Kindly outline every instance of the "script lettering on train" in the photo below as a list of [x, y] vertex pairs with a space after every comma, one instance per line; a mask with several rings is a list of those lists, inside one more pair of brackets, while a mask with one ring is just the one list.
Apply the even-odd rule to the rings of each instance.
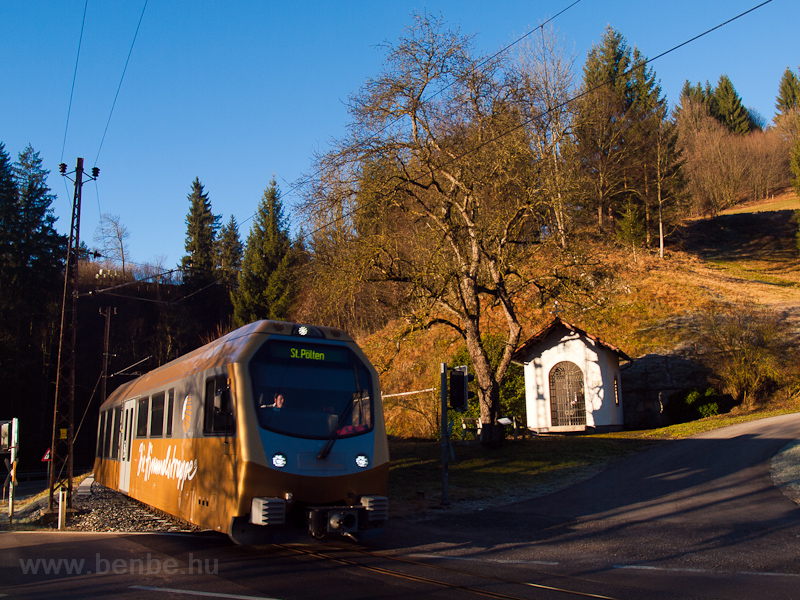
[[158, 458], [153, 455], [153, 442], [147, 442], [147, 451], [145, 455], [145, 442], [141, 442], [139, 446], [139, 457], [137, 475], [144, 474], [144, 481], [148, 481], [151, 475], [158, 475], [170, 480], [175, 479], [177, 488], [183, 490], [185, 481], [194, 479], [198, 469], [198, 459], [188, 460], [178, 459], [174, 454], [175, 450], [173, 446], [168, 447], [165, 458]]

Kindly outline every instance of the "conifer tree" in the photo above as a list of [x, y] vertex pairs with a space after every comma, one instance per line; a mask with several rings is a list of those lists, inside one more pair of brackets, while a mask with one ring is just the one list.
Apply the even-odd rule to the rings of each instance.
[[784, 115], [800, 107], [800, 80], [788, 66], [783, 75], [779, 85], [779, 92], [776, 101], [776, 108], [780, 113]]
[[212, 214], [210, 201], [199, 178], [195, 178], [192, 184], [192, 190], [188, 196], [191, 206], [186, 220], [187, 232], [185, 243], [185, 249], [187, 253], [182, 260], [182, 266], [184, 273], [184, 284], [190, 292], [198, 291], [216, 281], [214, 271], [216, 263], [215, 241], [219, 225], [220, 217]]
[[[792, 176], [791, 181], [796, 194], [800, 197], [800, 136], [797, 136], [793, 143], [790, 155], [790, 169]], [[797, 127], [800, 131], [800, 113], [795, 118], [797, 125]]]
[[576, 150], [590, 189], [588, 202], [597, 212], [598, 226], [603, 230], [605, 214], [614, 198], [620, 194], [625, 186], [622, 166], [632, 154], [632, 147], [626, 142], [629, 122], [624, 118], [631, 107], [629, 88], [630, 78], [628, 72], [631, 59], [631, 51], [622, 35], [609, 26], [599, 46], [593, 46], [587, 58], [584, 68], [583, 89], [585, 94], [579, 101], [575, 128]]
[[749, 133], [753, 128], [753, 122], [748, 111], [744, 106], [730, 79], [726, 75], [722, 75], [714, 92], [715, 107], [711, 112], [719, 121], [726, 125], [731, 132], [741, 134]]
[[218, 279], [222, 287], [221, 299], [223, 304], [223, 309], [225, 320], [229, 320], [233, 313], [233, 307], [231, 299], [232, 294], [238, 284], [238, 275], [242, 262], [244, 247], [239, 235], [238, 224], [233, 214], [227, 224], [221, 227], [217, 242], [217, 259]]
[[[647, 242], [651, 237], [651, 225], [656, 204], [656, 138], [666, 117], [666, 103], [653, 71], [647, 68], [647, 61], [636, 48], [630, 48], [621, 34], [609, 26], [600, 44], [590, 51], [584, 70], [583, 87], [585, 94], [578, 104], [578, 115], [575, 128], [576, 150], [590, 191], [589, 204], [597, 211], [598, 225], [603, 230], [606, 211], [611, 216], [627, 202], [637, 202], [642, 210], [627, 213], [630, 217], [643, 218]], [[687, 94], [695, 91], [686, 83]], [[703, 95], [698, 85], [697, 94]]]
[[187, 233], [185, 244], [186, 255], [182, 259], [183, 283], [185, 298], [185, 308], [180, 314], [183, 321], [181, 328], [185, 336], [181, 344], [188, 348], [195, 348], [221, 328], [220, 324], [225, 322], [226, 314], [221, 289], [217, 284], [216, 273], [217, 255], [216, 240], [220, 218], [212, 213], [210, 200], [199, 178], [195, 178], [189, 195], [190, 209], [186, 219]]
[[55, 198], [47, 184], [48, 171], [43, 168], [39, 154], [29, 146], [18, 155], [18, 161], [12, 165], [2, 143], [0, 143], [0, 366], [0, 388], [3, 394], [3, 408], [7, 413], [19, 417], [23, 423], [28, 423], [27, 435], [33, 437], [47, 435], [46, 420], [41, 418], [49, 406], [52, 412], [52, 389], [54, 357], [51, 353], [57, 332], [57, 314], [63, 295], [63, 268], [66, 255], [66, 239], [55, 231], [55, 218], [51, 206]]
[[14, 232], [16, 228], [17, 215], [16, 188], [14, 183], [12, 167], [9, 156], [5, 150], [4, 144], [0, 141], [0, 273], [5, 274], [6, 269], [10, 266], [14, 249]]
[[295, 294], [292, 278], [292, 269], [295, 258], [289, 234], [288, 221], [284, 215], [280, 192], [274, 177], [264, 192], [252, 227], [248, 236], [238, 280], [238, 289], [231, 294], [234, 308], [234, 324], [241, 325], [261, 319], [286, 320]]
[[238, 224], [233, 214], [227, 224], [222, 226], [219, 233], [218, 240], [218, 256], [217, 261], [219, 272], [219, 279], [229, 292], [235, 287], [243, 256], [244, 246], [240, 238]]
[[55, 198], [47, 184], [48, 170], [42, 168], [42, 161], [38, 153], [29, 145], [19, 156], [18, 162], [13, 166], [13, 180], [15, 189], [12, 200], [14, 207], [10, 212], [9, 230], [13, 244], [8, 255], [10, 259], [6, 265], [17, 271], [15, 279], [29, 289], [35, 289], [40, 285], [50, 285], [53, 280], [57, 280], [62, 268], [66, 250], [65, 238], [55, 231], [55, 217], [51, 205]]

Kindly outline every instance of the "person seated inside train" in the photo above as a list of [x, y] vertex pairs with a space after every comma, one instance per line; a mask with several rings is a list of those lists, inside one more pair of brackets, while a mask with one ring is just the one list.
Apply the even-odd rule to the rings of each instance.
[[278, 392], [279, 393], [275, 393], [272, 404], [264, 404], [263, 401], [260, 404], [260, 408], [271, 408], [275, 411], [280, 411], [284, 405], [285, 399], [282, 393]]

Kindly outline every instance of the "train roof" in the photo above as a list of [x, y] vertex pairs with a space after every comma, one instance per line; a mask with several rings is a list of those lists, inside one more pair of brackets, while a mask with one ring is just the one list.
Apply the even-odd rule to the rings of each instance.
[[311, 340], [324, 339], [349, 342], [354, 341], [348, 334], [336, 328], [267, 320], [262, 320], [248, 324], [149, 372], [128, 383], [120, 385], [105, 401], [104, 405], [123, 398], [131, 398], [195, 373], [235, 362], [257, 334], [265, 335], [269, 334], [288, 335]]

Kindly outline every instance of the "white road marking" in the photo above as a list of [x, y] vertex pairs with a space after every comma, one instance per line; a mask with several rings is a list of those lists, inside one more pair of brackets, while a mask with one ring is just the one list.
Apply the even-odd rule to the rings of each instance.
[[648, 565], [612, 565], [614, 569], [644, 570], [670, 572], [708, 574], [724, 576], [736, 575], [755, 576], [784, 577], [790, 577], [799, 578], [800, 574], [792, 573], [759, 572], [755, 571], [719, 571], [695, 568], [676, 568], [660, 567]]
[[177, 589], [146, 586], [130, 586], [131, 589], [179, 594], [207, 597], [231, 599], [236, 600], [281, 600], [274, 598], [268, 597], [241, 595], [220, 593]]
[[526, 560], [516, 560], [494, 559], [467, 557], [443, 555], [417, 554], [412, 554], [408, 556], [416, 558], [422, 558], [446, 560], [452, 560], [471, 561], [485, 563], [514, 564], [526, 564], [524, 565], [534, 564], [551, 566], [558, 565], [558, 562], [548, 561]]

